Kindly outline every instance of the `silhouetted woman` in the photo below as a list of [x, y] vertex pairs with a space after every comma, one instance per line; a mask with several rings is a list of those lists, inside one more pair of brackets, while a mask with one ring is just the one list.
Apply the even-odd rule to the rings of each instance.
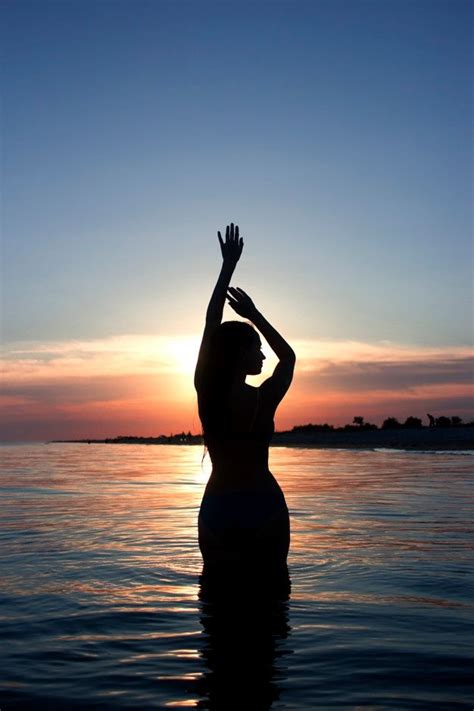
[[[218, 567], [224, 564], [237, 565], [250, 563], [262, 567], [286, 564], [290, 538], [289, 514], [283, 493], [268, 467], [269, 444], [274, 430], [273, 415], [292, 382], [296, 354], [283, 338], [260, 313], [248, 295], [241, 288], [229, 288], [231, 278], [242, 252], [243, 240], [239, 236], [239, 227], [232, 224], [226, 228], [225, 242], [218, 231], [223, 264], [207, 310], [205, 327], [195, 373], [195, 385], [198, 396], [198, 407], [206, 444], [212, 463], [212, 470], [201, 504], [198, 522], [200, 547], [206, 567]], [[280, 360], [273, 373], [258, 389], [246, 384], [246, 376], [260, 374], [265, 356], [261, 351], [261, 341], [257, 328]], [[239, 321], [221, 322], [226, 297], [235, 312], [255, 325]]]

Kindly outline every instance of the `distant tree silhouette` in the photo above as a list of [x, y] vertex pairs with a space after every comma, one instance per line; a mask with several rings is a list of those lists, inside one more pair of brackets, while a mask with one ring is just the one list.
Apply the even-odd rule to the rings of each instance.
[[405, 421], [403, 425], [404, 428], [409, 428], [418, 429], [423, 427], [422, 420], [419, 418], [411, 416], [409, 416]]
[[463, 423], [462, 417], [456, 416], [449, 417], [445, 416], [441, 416], [435, 419], [432, 415], [428, 414], [427, 415], [430, 421], [429, 426], [432, 427], [443, 427], [443, 428], [451, 426], [459, 427], [460, 426], [469, 426], [471, 423]]
[[367, 422], [365, 422], [364, 417], [358, 416], [353, 418], [353, 423], [344, 425], [344, 427], [337, 429], [348, 432], [355, 431], [359, 432], [360, 431], [376, 430], [378, 429], [377, 425]]
[[401, 423], [399, 422], [397, 418], [393, 417], [388, 417], [390, 418], [385, 419], [382, 425], [382, 429], [384, 430], [389, 429], [398, 429], [402, 427]]
[[292, 428], [292, 432], [308, 433], [315, 432], [325, 432], [334, 430], [334, 426], [326, 423], [322, 424], [314, 424], [310, 423], [310, 424], [301, 425], [297, 425]]

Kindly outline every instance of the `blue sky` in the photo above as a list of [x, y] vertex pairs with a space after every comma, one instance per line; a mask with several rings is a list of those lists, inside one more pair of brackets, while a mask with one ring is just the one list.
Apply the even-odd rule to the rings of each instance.
[[220, 260], [216, 232], [232, 220], [240, 225], [246, 246], [234, 282], [252, 294], [263, 311], [290, 339], [338, 341], [450, 350], [470, 345], [472, 338], [472, 164], [471, 3], [456, 0], [284, 2], [69, 2], [3, 2], [4, 87], [3, 110], [3, 342], [65, 343], [138, 334], [152, 337], [198, 335]]
[[4, 93], [4, 330], [6, 340], [86, 337], [125, 332], [187, 332], [198, 328], [219, 259], [215, 231], [231, 220], [239, 222], [247, 243], [238, 278], [294, 336], [388, 339], [409, 343], [460, 344], [469, 342], [471, 266], [470, 40], [470, 4], [461, 2], [277, 2], [237, 3], [127, 2], [7, 3], [4, 9], [7, 68]]

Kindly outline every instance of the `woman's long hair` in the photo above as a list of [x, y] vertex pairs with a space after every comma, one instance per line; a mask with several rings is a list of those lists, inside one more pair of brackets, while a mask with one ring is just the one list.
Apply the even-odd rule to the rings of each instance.
[[208, 446], [209, 436], [223, 436], [230, 427], [230, 396], [232, 384], [236, 373], [241, 368], [244, 351], [253, 345], [257, 336], [255, 329], [249, 324], [241, 321], [227, 321], [219, 325], [212, 336], [208, 353], [208, 359], [205, 365], [204, 376], [199, 398], [199, 414], [203, 428], [204, 442]]

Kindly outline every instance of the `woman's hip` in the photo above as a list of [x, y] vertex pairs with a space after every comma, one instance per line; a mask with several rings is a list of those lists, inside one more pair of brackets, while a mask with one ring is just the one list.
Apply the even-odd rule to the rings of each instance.
[[205, 563], [238, 563], [256, 561], [262, 564], [284, 563], [288, 554], [290, 539], [290, 526], [288, 510], [282, 491], [279, 495], [271, 494], [234, 492], [223, 494], [213, 494], [206, 492], [202, 502], [198, 520], [199, 544]]
[[199, 521], [216, 533], [223, 533], [230, 530], [242, 530], [263, 531], [268, 525], [274, 526], [275, 522], [283, 522], [288, 521], [288, 510], [283, 493], [279, 487], [275, 491], [242, 491], [214, 492], [206, 491], [202, 500], [199, 515]]

